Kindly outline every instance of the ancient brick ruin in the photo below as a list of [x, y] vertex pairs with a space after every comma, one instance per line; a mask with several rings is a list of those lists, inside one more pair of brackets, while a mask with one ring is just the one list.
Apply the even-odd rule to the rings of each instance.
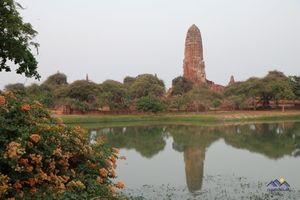
[[[207, 86], [212, 90], [216, 92], [221, 92], [224, 90], [224, 86], [217, 84], [216, 85], [213, 81], [207, 80], [205, 70], [205, 64], [203, 54], [203, 50], [201, 34], [199, 29], [194, 23], [188, 30], [186, 37], [185, 44], [184, 58], [183, 65], [183, 77], [188, 80], [192, 82], [197, 86], [201, 86], [205, 85]], [[234, 81], [233, 76], [231, 82], [229, 83], [233, 83]]]
[[205, 65], [203, 57], [203, 51], [201, 35], [200, 31], [197, 26], [193, 24], [189, 29], [187, 33], [185, 44], [184, 61], [183, 66], [184, 72], [183, 77], [189, 80], [195, 84], [199, 84], [199, 85], [207, 83], [206, 82]]

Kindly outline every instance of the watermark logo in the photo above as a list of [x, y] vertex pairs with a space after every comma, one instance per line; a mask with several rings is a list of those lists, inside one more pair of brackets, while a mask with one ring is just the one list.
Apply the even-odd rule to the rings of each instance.
[[270, 181], [267, 185], [268, 191], [290, 191], [290, 186], [287, 181], [283, 178], [278, 179], [280, 180], [276, 179], [274, 181]]

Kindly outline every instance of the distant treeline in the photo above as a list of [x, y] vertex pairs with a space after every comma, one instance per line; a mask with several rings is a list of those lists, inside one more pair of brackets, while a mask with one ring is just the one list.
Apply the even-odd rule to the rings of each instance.
[[125, 77], [123, 83], [112, 80], [107, 80], [99, 84], [89, 80], [77, 80], [72, 83], [68, 83], [66, 74], [61, 73], [57, 73], [50, 76], [41, 84], [33, 84], [26, 87], [20, 83], [6, 85], [4, 91], [11, 91], [20, 96], [41, 102], [48, 107], [52, 109], [56, 109], [62, 106], [68, 106], [71, 111], [83, 112], [96, 111], [125, 111], [129, 112], [136, 111], [149, 111], [153, 112], [168, 111], [203, 111], [210, 110], [259, 109], [267, 109], [283, 107], [286, 103], [295, 105], [300, 98], [300, 76], [285, 76], [282, 72], [276, 71], [270, 71], [265, 77], [261, 78], [252, 77], [245, 81], [236, 82], [226, 87], [223, 92], [215, 92], [205, 85], [200, 86], [196, 86], [181, 76], [173, 79], [171, 89], [167, 91], [164, 82], [155, 75], [147, 74], [138, 75], [137, 77]]

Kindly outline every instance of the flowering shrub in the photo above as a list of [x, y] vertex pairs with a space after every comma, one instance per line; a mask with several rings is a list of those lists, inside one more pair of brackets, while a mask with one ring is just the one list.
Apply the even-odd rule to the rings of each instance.
[[26, 100], [17, 98], [11, 93], [0, 94], [0, 199], [116, 199], [115, 188], [124, 189], [124, 184], [120, 182], [114, 184], [112, 179], [116, 177], [116, 160], [118, 157], [118, 149], [111, 149], [106, 146], [104, 141], [100, 138], [96, 144], [90, 145], [87, 140], [86, 131], [79, 127], [68, 127], [64, 125], [61, 119], [52, 118], [44, 107], [39, 102], [27, 102]]

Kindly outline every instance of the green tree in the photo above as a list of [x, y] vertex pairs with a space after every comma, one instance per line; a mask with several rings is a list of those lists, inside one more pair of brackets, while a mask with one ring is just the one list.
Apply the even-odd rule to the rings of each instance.
[[144, 96], [137, 99], [136, 106], [137, 104], [137, 109], [140, 110], [144, 111], [148, 111], [156, 113], [164, 110], [164, 106], [160, 100], [156, 98], [149, 96]]
[[88, 112], [86, 111], [90, 110], [90, 107], [88, 103], [84, 101], [82, 101], [75, 99], [67, 98], [69, 99], [64, 99], [64, 103], [66, 103], [72, 107], [72, 109], [77, 110], [75, 111], [79, 111], [83, 113]]
[[172, 80], [172, 95], [181, 95], [189, 91], [193, 88], [193, 83], [190, 81], [185, 79], [184, 77], [180, 76]]
[[[254, 109], [256, 109], [256, 97], [259, 97], [262, 108], [270, 108], [270, 100], [274, 100], [278, 106], [279, 99], [280, 100], [292, 99], [295, 98], [293, 91], [292, 85], [288, 77], [285, 76], [282, 72], [276, 71], [270, 71], [265, 77], [261, 78], [251, 78], [243, 82], [238, 82], [230, 86], [225, 89], [225, 95], [239, 104], [246, 106], [247, 102], [251, 97]], [[244, 103], [240, 102], [242, 100], [246, 101]]]
[[82, 80], [78, 80], [76, 81], [75, 81], [67, 87], [66, 87], [64, 92], [67, 97], [81, 101], [92, 102], [96, 100], [96, 97], [99, 92], [99, 86], [95, 83], [90, 81]]
[[68, 84], [67, 80], [67, 76], [65, 74], [57, 72], [57, 73], [54, 74], [50, 76], [44, 81], [42, 85], [49, 87], [52, 90], [54, 90], [61, 86], [66, 85]]
[[237, 110], [244, 109], [247, 107], [246, 101], [246, 99], [245, 95], [236, 95], [238, 96], [232, 95], [234, 96], [230, 96], [229, 99], [233, 104], [234, 108], [235, 109], [239, 109]]
[[299, 100], [300, 96], [300, 76], [290, 76], [289, 78], [292, 88], [294, 94]]
[[[293, 94], [292, 87], [288, 78], [282, 72], [276, 71], [270, 71], [265, 77], [261, 79], [261, 84], [259, 93], [260, 93], [261, 98], [263, 101], [263, 106], [266, 107], [269, 105], [269, 101], [272, 100], [276, 101], [276, 105], [278, 105], [279, 100], [283, 100], [290, 99], [294, 98]], [[284, 111], [284, 107], [283, 105], [283, 109]]]
[[17, 95], [21, 97], [25, 97], [26, 95], [26, 90], [24, 84], [20, 83], [16, 83], [14, 84], [9, 84], [5, 86], [5, 90], [8, 91], [12, 92]]
[[202, 87], [196, 87], [191, 90], [185, 94], [184, 93], [184, 98], [188, 99], [187, 100], [187, 104], [188, 110], [195, 111], [201, 111], [208, 110], [212, 105], [213, 100], [217, 99], [221, 100], [223, 98], [222, 94], [215, 92], [208, 88], [204, 86]]
[[40, 80], [40, 76], [37, 71], [37, 62], [32, 52], [32, 47], [38, 49], [36, 48], [40, 45], [33, 40], [38, 33], [33, 29], [31, 24], [23, 22], [23, 20], [18, 11], [18, 9], [22, 9], [22, 6], [13, 0], [1, 0], [0, 3], [0, 71], [11, 71], [11, 67], [8, 61], [10, 61], [17, 66], [16, 73], [23, 74], [27, 77], [33, 77]]
[[222, 102], [221, 101], [220, 99], [214, 99], [212, 102], [212, 104], [214, 108], [215, 112], [216, 110], [216, 108], [220, 106]]
[[105, 80], [101, 85], [102, 91], [100, 95], [99, 95], [101, 100], [103, 104], [108, 105], [112, 108], [120, 109], [125, 108], [128, 106], [127, 90], [125, 86], [121, 83], [117, 81], [111, 80]]
[[164, 82], [157, 77], [153, 75], [149, 74], [143, 74], [138, 76], [137, 75], [136, 79], [132, 84], [130, 88], [130, 94], [132, 98], [138, 98], [144, 96], [152, 96], [161, 97], [165, 92], [165, 87]]
[[44, 105], [48, 107], [52, 107], [54, 104], [53, 92], [50, 89], [50, 88], [44, 85], [39, 85], [35, 83], [27, 87], [26, 88], [26, 92], [28, 96], [31, 100], [36, 100], [43, 104]]
[[128, 76], [126, 76], [123, 81], [123, 83], [124, 85], [129, 87], [133, 84], [136, 79], [136, 78]]
[[[235, 83], [231, 85], [226, 87], [224, 93], [226, 97], [229, 97], [229, 100], [234, 104], [236, 109], [238, 109], [245, 108], [247, 103], [246, 101], [249, 99], [251, 100], [253, 107], [255, 111], [257, 106], [256, 103], [256, 97], [262, 96], [260, 92], [264, 90], [263, 88], [264, 86], [261, 81], [261, 79], [254, 77], [252, 77], [247, 80], [242, 82], [235, 82]], [[245, 102], [240, 102], [243, 101]]]
[[189, 101], [189, 99], [182, 95], [175, 95], [177, 96], [173, 96], [168, 100], [170, 101], [168, 105], [169, 105], [168, 108], [171, 109], [176, 109], [178, 111], [182, 110], [186, 110], [187, 108], [187, 104]]

